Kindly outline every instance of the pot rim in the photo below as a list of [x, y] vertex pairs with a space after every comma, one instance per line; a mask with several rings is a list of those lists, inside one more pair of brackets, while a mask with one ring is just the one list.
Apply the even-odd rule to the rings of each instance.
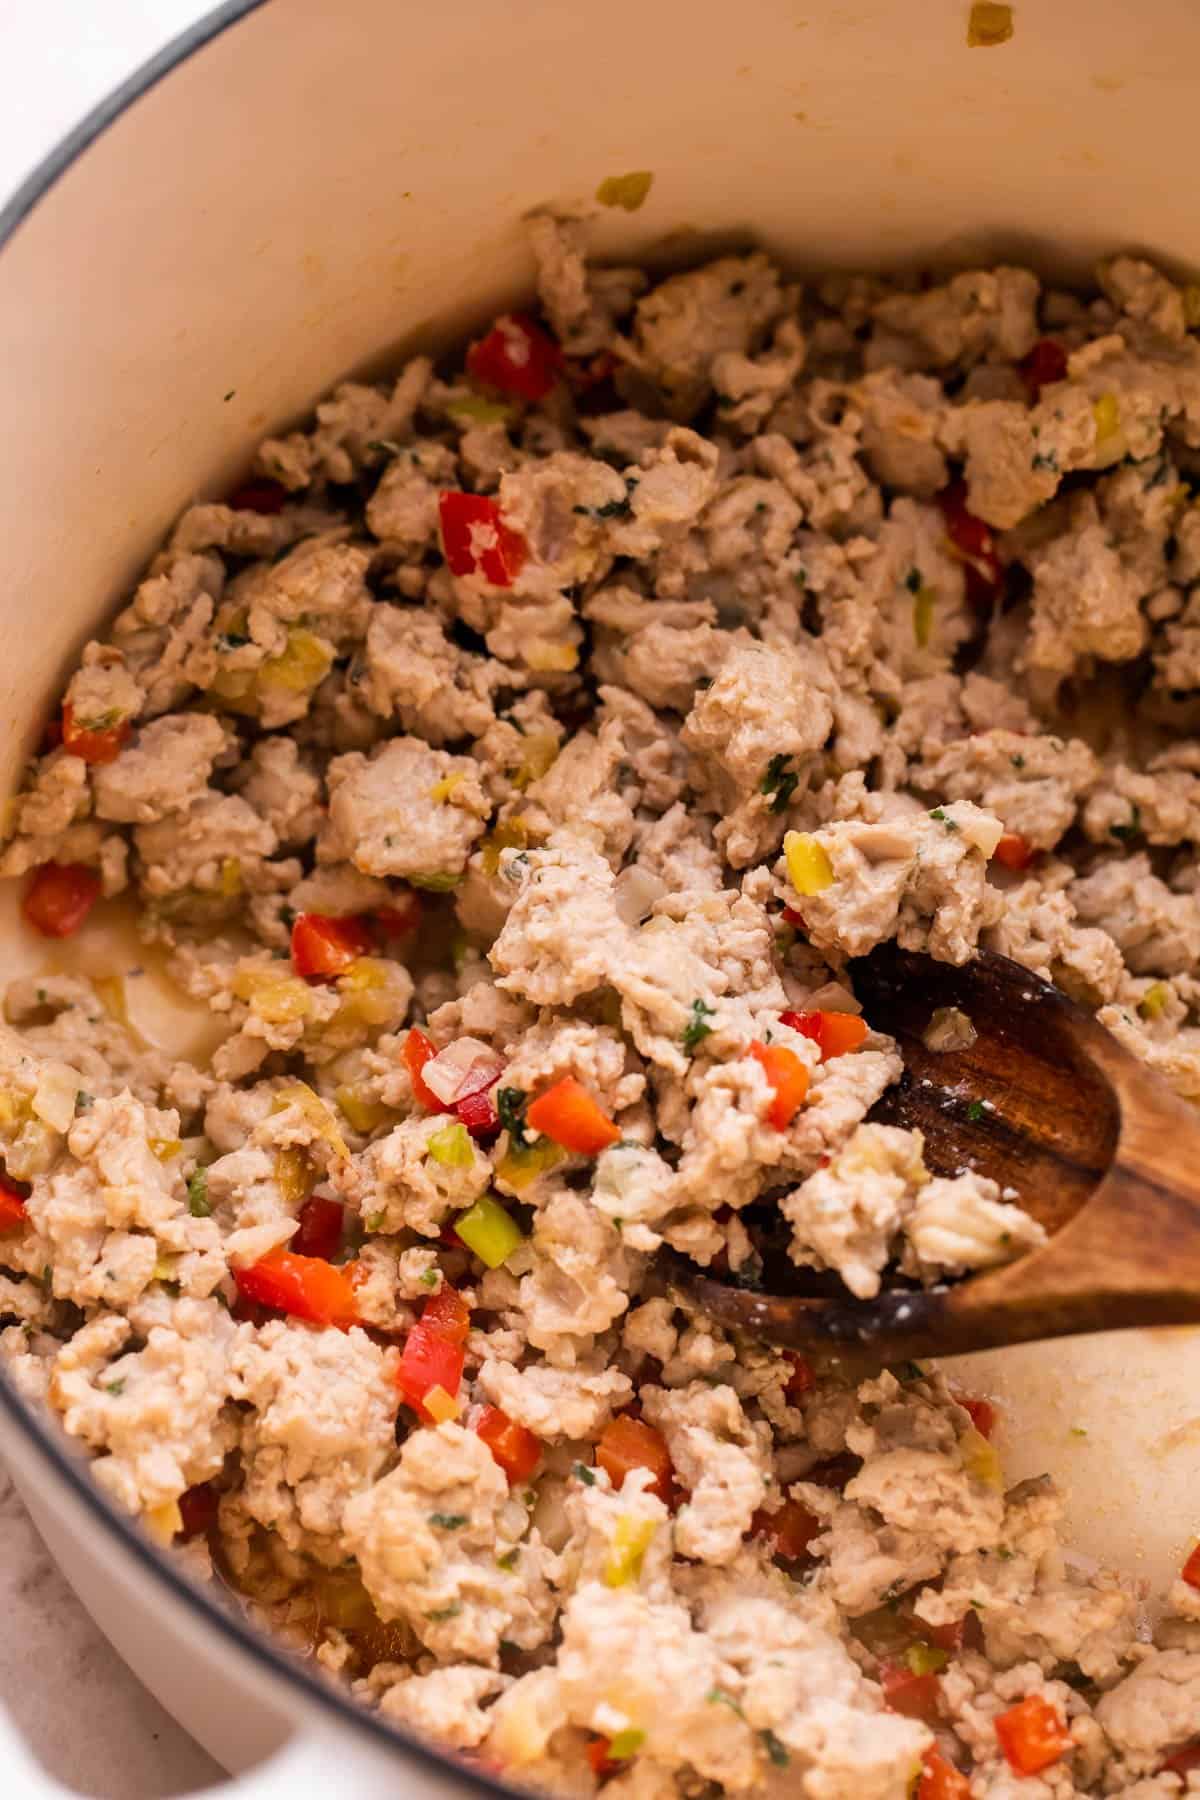
[[[71, 1455], [56, 1433], [13, 1388], [6, 1372], [0, 1367], [0, 1417], [25, 1438], [41, 1460], [99, 1522], [112, 1541], [168, 1596], [202, 1617], [218, 1636], [306, 1702], [318, 1704], [330, 1716], [442, 1773], [451, 1773], [478, 1792], [507, 1797], [514, 1787], [365, 1709], [284, 1651], [266, 1634], [181, 1575], [168, 1554], [157, 1549], [131, 1518], [117, 1511], [88, 1473], [87, 1465]], [[20, 227], [79, 158], [138, 101], [206, 45], [265, 5], [268, 0], [224, 0], [165, 44], [85, 114], [32, 169], [0, 207], [0, 255], [9, 246]]]

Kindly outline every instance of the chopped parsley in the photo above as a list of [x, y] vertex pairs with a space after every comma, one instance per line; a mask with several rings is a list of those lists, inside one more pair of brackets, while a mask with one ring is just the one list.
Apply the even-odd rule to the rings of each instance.
[[79, 1089], [75, 1097], [75, 1110], [77, 1114], [85, 1113], [91, 1109], [94, 1104], [94, 1097], [87, 1091]]
[[187, 1189], [189, 1214], [196, 1218], [206, 1218], [212, 1215], [212, 1205], [208, 1195], [208, 1167], [201, 1166], [196, 1169], [189, 1179]]
[[681, 1036], [682, 1047], [689, 1055], [694, 1053], [698, 1046], [712, 1031], [712, 1026], [706, 1021], [715, 1016], [715, 1010], [698, 997], [691, 1003], [691, 1017]]
[[523, 1149], [528, 1143], [524, 1115], [528, 1097], [524, 1091], [515, 1087], [501, 1087], [496, 1090], [495, 1101], [497, 1114], [502, 1128], [508, 1131], [512, 1144]]
[[1122, 842], [1128, 842], [1140, 833], [1141, 825], [1140, 807], [1135, 803], [1131, 803], [1131, 810], [1130, 819], [1127, 824], [1110, 826], [1110, 835]]
[[364, 1225], [368, 1232], [380, 1232], [385, 1220], [385, 1212], [377, 1212], [365, 1217]]
[[124, 1392], [125, 1386], [125, 1380], [121, 1378], [105, 1384], [105, 1391], [109, 1394], [115, 1397], [119, 1397]]
[[765, 796], [771, 796], [771, 812], [777, 814], [783, 812], [790, 803], [799, 781], [799, 774], [788, 767], [791, 760], [790, 755], [778, 754], [771, 758], [759, 785], [759, 791]]
[[916, 595], [923, 586], [921, 572], [914, 566], [909, 571], [905, 578], [905, 586], [911, 594]]
[[713, 1686], [706, 1695], [706, 1702], [710, 1704], [721, 1704], [730, 1708], [739, 1718], [744, 1717], [743, 1709], [735, 1696], [718, 1686]]
[[462, 1609], [460, 1605], [456, 1603], [444, 1608], [428, 1612], [424, 1615], [429, 1622], [442, 1622], [450, 1620], [460, 1615]]
[[457, 1513], [432, 1512], [429, 1516], [429, 1523], [439, 1530], [454, 1531], [460, 1529], [468, 1523], [468, 1515]]
[[439, 1284], [439, 1274], [437, 1270], [430, 1268], [424, 1271], [419, 1278], [421, 1286], [431, 1289], [436, 1289]]
[[926, 1373], [921, 1364], [914, 1360], [908, 1360], [898, 1364], [896, 1372], [899, 1379], [903, 1381], [924, 1379]]
[[1032, 470], [1059, 474], [1059, 463], [1055, 451], [1051, 449], [1047, 451], [1038, 451], [1034, 453], [1031, 462]]
[[1025, 758], [1022, 754], [1018, 753], [1010, 756], [1010, 762], [1012, 767], [1017, 770], [1023, 770], [1027, 764]]
[[507, 1571], [513, 1570], [516, 1566], [518, 1558], [518, 1550], [514, 1548], [502, 1556], [496, 1558], [496, 1566]]
[[931, 810], [929, 814], [930, 818], [942, 823], [947, 832], [957, 832], [960, 828], [956, 820], [947, 815], [943, 808], [939, 807]]
[[973, 1123], [982, 1121], [985, 1117], [986, 1109], [982, 1101], [974, 1100], [969, 1105], [967, 1109], [967, 1120]]
[[389, 439], [374, 439], [367, 442], [366, 449], [387, 456], [395, 456], [401, 454], [401, 446]]
[[772, 1730], [764, 1729], [759, 1734], [772, 1764], [779, 1768], [787, 1767], [790, 1762], [790, 1754], [785, 1746]]
[[581, 1462], [576, 1462], [573, 1466], [573, 1472], [578, 1480], [585, 1486], [594, 1486], [596, 1482], [596, 1475], [592, 1468]]

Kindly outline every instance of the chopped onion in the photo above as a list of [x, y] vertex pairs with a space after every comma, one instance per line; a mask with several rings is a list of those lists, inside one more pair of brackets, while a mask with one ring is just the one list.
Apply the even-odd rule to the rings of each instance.
[[922, 1036], [922, 1041], [929, 1050], [939, 1054], [968, 1049], [975, 1041], [978, 1035], [969, 1017], [960, 1009], [951, 1006], [935, 1009]]
[[614, 883], [615, 909], [622, 922], [631, 926], [639, 924], [648, 916], [654, 904], [667, 890], [666, 885], [659, 876], [635, 863], [621, 871]]
[[70, 1127], [76, 1114], [76, 1098], [82, 1086], [81, 1076], [66, 1064], [49, 1061], [41, 1067], [32, 1103], [34, 1111], [39, 1118], [59, 1132], [65, 1133]]
[[468, 1036], [456, 1040], [421, 1067], [421, 1079], [443, 1105], [452, 1107], [456, 1102], [491, 1086], [498, 1077], [503, 1065], [496, 1053], [483, 1041]]

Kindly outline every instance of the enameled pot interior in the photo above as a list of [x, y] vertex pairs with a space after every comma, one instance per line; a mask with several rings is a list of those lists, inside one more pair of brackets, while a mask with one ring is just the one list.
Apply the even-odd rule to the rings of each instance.
[[[966, 0], [857, 0], [853, 5], [747, 0], [733, 10], [708, 0], [612, 0], [600, 16], [541, 0], [504, 15], [478, 0], [425, 9], [388, 0], [273, 0], [223, 8], [75, 138], [0, 215], [0, 317], [7, 427], [0, 441], [0, 514], [3, 545], [0, 781], [10, 788], [72, 655], [113, 608], [182, 505], [229, 482], [264, 433], [298, 416], [340, 376], [394, 362], [406, 347], [439, 347], [530, 287], [531, 267], [518, 221], [533, 206], [588, 207], [601, 179], [636, 168], [654, 171], [651, 195], [640, 212], [596, 211], [597, 254], [677, 265], [721, 245], [759, 243], [799, 271], [1010, 258], [1071, 279], [1113, 249], [1141, 249], [1182, 270], [1200, 264], [1200, 221], [1180, 170], [1200, 58], [1200, 14], [1190, 0], [1057, 0], [1016, 5], [1014, 38], [996, 50], [968, 49]], [[1200, 1338], [1175, 1331], [1099, 1338], [972, 1359], [971, 1379], [1009, 1400], [1005, 1463], [1013, 1477], [1050, 1467], [1069, 1490], [1076, 1542], [1161, 1584], [1194, 1524], [1188, 1468]], [[7, 974], [45, 953], [21, 933], [7, 895], [2, 927]]]

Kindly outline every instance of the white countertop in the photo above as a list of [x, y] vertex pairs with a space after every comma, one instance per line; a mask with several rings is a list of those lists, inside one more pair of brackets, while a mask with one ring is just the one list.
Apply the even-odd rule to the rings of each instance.
[[[61, 1781], [94, 1800], [165, 1800], [217, 1782], [221, 1772], [128, 1672], [86, 1614], [53, 1564], [7, 1479], [0, 1470], [0, 1619], [0, 1696], [40, 1760]], [[0, 202], [83, 115], [158, 48], [209, 8], [197, 0], [36, 0], [36, 4], [5, 7], [0, 75]]]

